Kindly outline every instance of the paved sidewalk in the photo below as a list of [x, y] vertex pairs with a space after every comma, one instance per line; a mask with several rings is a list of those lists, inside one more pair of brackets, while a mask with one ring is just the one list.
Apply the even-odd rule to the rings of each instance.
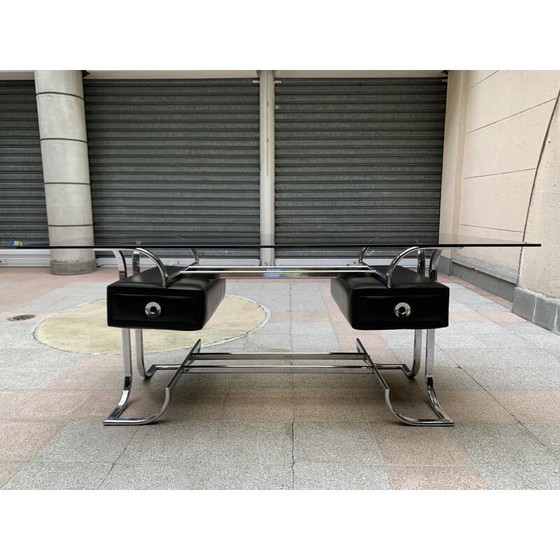
[[[106, 284], [116, 279], [116, 269], [104, 268], [85, 276], [55, 277], [47, 269], [1, 268], [0, 277], [0, 488], [10, 489], [560, 489], [560, 337], [511, 314], [509, 304], [455, 278], [439, 277], [451, 287], [450, 327], [436, 331], [435, 385], [441, 405], [457, 423], [454, 428], [416, 428], [400, 425], [387, 410], [379, 383], [371, 375], [247, 374], [192, 376], [180, 380], [167, 413], [156, 425], [105, 428], [102, 422], [118, 401], [123, 383], [120, 355], [72, 353], [48, 347], [32, 338], [34, 326], [56, 312], [104, 298]], [[236, 340], [213, 347], [216, 351], [353, 351], [358, 336], [377, 362], [411, 361], [412, 331], [353, 332], [330, 297], [328, 280], [273, 281], [228, 281], [227, 293], [252, 299], [271, 311], [267, 324]], [[127, 415], [146, 415], [157, 409], [170, 374], [160, 371], [148, 383], [136, 377], [133, 396]], [[423, 379], [410, 380], [395, 372], [390, 378], [391, 386], [402, 395], [396, 403], [406, 415], [429, 416], [432, 411], [417, 399]], [[148, 355], [147, 361], [177, 363], [185, 352], [175, 351]], [[35, 318], [9, 322], [10, 316], [34, 314]]]

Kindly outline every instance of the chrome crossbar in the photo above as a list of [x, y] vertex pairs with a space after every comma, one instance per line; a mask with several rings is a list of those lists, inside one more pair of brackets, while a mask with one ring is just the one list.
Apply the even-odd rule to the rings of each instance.
[[315, 278], [332, 278], [348, 276], [372, 276], [372, 272], [370, 268], [366, 266], [328, 266], [324, 265], [310, 266], [296, 266], [290, 265], [268, 266], [239, 266], [192, 266], [187, 269], [177, 272], [176, 275], [181, 276], [198, 277], [196, 276], [221, 278], [226, 279], [258, 278], [265, 279], [279, 279], [283, 278], [290, 279]]

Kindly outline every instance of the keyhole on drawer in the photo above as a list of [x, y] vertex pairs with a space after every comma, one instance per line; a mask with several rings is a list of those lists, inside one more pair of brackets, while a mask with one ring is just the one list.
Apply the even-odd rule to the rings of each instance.
[[409, 304], [405, 302], [399, 302], [395, 307], [394, 311], [395, 315], [399, 318], [404, 318], [408, 317], [411, 313], [411, 308]]
[[156, 302], [149, 302], [145, 307], [145, 314], [150, 318], [157, 318], [161, 313], [161, 306]]

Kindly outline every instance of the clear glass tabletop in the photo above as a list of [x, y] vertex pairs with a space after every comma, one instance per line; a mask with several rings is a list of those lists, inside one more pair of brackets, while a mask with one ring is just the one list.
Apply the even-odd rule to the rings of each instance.
[[51, 250], [62, 249], [66, 250], [73, 249], [105, 251], [110, 250], [133, 250], [137, 248], [142, 248], [150, 250], [167, 249], [222, 249], [226, 250], [233, 249], [361, 249], [365, 248], [376, 249], [398, 249], [417, 248], [422, 249], [480, 247], [541, 247], [540, 243], [536, 242], [481, 238], [444, 234], [440, 234], [438, 242], [419, 242], [413, 238], [406, 242], [394, 242], [390, 238], [365, 240], [361, 243], [324, 243], [258, 244], [232, 244], [225, 242], [221, 244], [191, 243], [166, 244], [132, 243], [109, 245], [21, 245], [9, 248], [20, 249], [40, 249]]

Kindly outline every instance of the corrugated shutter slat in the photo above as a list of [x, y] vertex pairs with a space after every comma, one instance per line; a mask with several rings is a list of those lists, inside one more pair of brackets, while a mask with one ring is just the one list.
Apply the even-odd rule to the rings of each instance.
[[[219, 243], [236, 244], [259, 244], [259, 87], [250, 80], [88, 80], [84, 81], [91, 181], [96, 243], [189, 244]], [[234, 251], [229, 256], [258, 256], [258, 250]], [[207, 250], [202, 256], [218, 254]]]
[[48, 230], [37, 109], [34, 82], [30, 80], [23, 81], [0, 81], [0, 246], [7, 246], [13, 241], [20, 241], [26, 244], [48, 244]]

